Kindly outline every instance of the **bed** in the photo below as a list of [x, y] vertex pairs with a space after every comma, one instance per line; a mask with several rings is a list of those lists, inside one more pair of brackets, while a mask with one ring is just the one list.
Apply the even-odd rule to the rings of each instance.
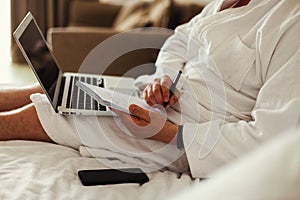
[[264, 145], [240, 160], [231, 164], [214, 174], [212, 179], [199, 183], [198, 179], [193, 180], [188, 174], [184, 174], [180, 175], [170, 171], [159, 171], [148, 173], [150, 180], [149, 182], [141, 186], [137, 184], [128, 184], [101, 186], [82, 186], [77, 175], [77, 171], [81, 169], [104, 168], [95, 158], [82, 157], [79, 152], [71, 148], [48, 143], [25, 141], [12, 141], [0, 142], [0, 179], [1, 183], [0, 194], [0, 199], [102, 199], [106, 200], [129, 199], [141, 199], [145, 200], [166, 199], [221, 199], [232, 199], [236, 198], [241, 199], [299, 199], [300, 171], [300, 159], [299, 155], [300, 133], [298, 129], [282, 135]]
[[148, 173], [149, 182], [140, 186], [137, 184], [125, 184], [101, 186], [83, 186], [80, 181], [77, 175], [77, 171], [81, 169], [97, 169], [106, 168], [99, 161], [93, 158], [82, 157], [79, 152], [71, 148], [49, 143], [16, 140], [10, 141], [0, 142], [0, 180], [1, 184], [0, 193], [0, 199], [66, 199], [97, 199], [99, 198], [107, 200], [128, 199], [141, 199], [145, 200], [150, 199], [165, 199], [174, 195], [191, 186], [199, 183], [198, 179], [194, 180], [187, 174], [179, 174], [169, 171], [159, 171]]

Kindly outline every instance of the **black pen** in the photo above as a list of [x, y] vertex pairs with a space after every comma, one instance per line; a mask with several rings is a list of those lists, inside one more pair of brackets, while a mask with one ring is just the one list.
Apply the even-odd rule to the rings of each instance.
[[[173, 81], [172, 86], [171, 84], [170, 91], [169, 100], [170, 100], [175, 91], [176, 87], [177, 84], [182, 73], [182, 72], [180, 69], [176, 77]], [[166, 107], [169, 103], [170, 102], [164, 102], [164, 107]]]

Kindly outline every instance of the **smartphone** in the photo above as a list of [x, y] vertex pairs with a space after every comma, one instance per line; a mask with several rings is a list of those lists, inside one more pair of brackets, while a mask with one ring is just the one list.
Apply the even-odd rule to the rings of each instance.
[[137, 183], [141, 185], [149, 181], [148, 177], [141, 169], [137, 168], [125, 168], [123, 169], [106, 169], [84, 170], [80, 170], [78, 171], [78, 175], [81, 181], [84, 186], [102, 185], [113, 184], [136, 183]]

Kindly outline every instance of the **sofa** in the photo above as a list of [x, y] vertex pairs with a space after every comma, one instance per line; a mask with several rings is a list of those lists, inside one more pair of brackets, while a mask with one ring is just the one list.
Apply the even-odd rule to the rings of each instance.
[[[101, 3], [97, 0], [64, 0], [65, 4], [61, 8], [60, 12], [65, 12], [60, 20], [64, 25], [60, 27], [53, 27], [48, 30], [47, 39], [52, 49], [55, 56], [63, 71], [75, 72], [96, 73], [111, 75], [123, 75], [135, 77], [144, 74], [151, 74], [155, 69], [154, 63], [156, 59], [159, 49], [177, 26], [188, 21], [203, 9], [204, 5], [192, 3], [180, 3], [170, 0], [155, 0], [151, 3], [146, 3], [142, 4], [143, 1], [137, 1], [125, 6], [103, 3]], [[102, 61], [107, 55], [99, 55], [99, 59], [96, 66], [88, 69], [83, 69], [80, 67], [82, 63], [92, 50], [101, 43], [118, 35], [120, 33], [125, 34], [125, 40], [114, 43], [106, 48], [113, 52], [124, 46], [139, 42], [141, 47], [140, 48], [130, 49], [126, 52], [116, 56], [109, 64], [103, 64]], [[155, 48], [146, 47], [153, 43], [155, 43]], [[135, 66], [140, 66], [138, 70], [132, 70]], [[130, 22], [130, 17], [135, 22]]]

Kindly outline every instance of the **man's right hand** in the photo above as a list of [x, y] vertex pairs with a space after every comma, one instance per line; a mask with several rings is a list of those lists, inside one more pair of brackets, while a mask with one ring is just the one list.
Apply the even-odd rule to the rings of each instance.
[[158, 78], [153, 81], [153, 83], [148, 84], [146, 88], [145, 88], [143, 92], [144, 98], [148, 105], [152, 106], [158, 104], [164, 106], [165, 101], [166, 102], [170, 102], [167, 105], [167, 107], [174, 105], [178, 100], [180, 94], [178, 90], [175, 90], [173, 95], [170, 95], [170, 88], [172, 84], [172, 79], [168, 76], [166, 75], [161, 78]]

